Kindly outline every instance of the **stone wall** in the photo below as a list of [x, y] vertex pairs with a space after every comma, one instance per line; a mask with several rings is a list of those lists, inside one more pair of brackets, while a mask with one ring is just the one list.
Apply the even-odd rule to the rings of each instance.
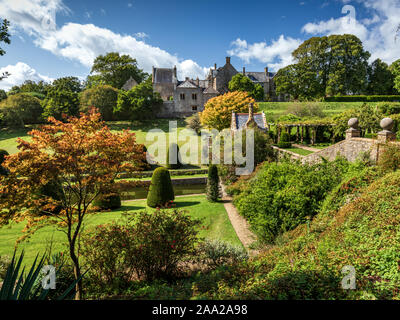
[[340, 155], [344, 157], [349, 161], [353, 162], [363, 153], [369, 153], [371, 161], [376, 162], [378, 158], [379, 145], [377, 140], [364, 138], [350, 138], [335, 144], [312, 154], [303, 157], [303, 162], [313, 163], [321, 161], [321, 157], [322, 157], [330, 161], [334, 161], [336, 157]]
[[[384, 145], [379, 141], [375, 139], [359, 138], [349, 138], [319, 151], [306, 156], [273, 146], [273, 147], [278, 153], [278, 158], [283, 158], [284, 156], [288, 156], [292, 159], [299, 160], [303, 163], [316, 163], [321, 162], [323, 158], [329, 161], [334, 161], [339, 156], [345, 157], [348, 161], [353, 162], [355, 161], [364, 153], [369, 155], [370, 159], [373, 163], [377, 162], [384, 149]], [[400, 142], [389, 142], [398, 144], [400, 147]]]

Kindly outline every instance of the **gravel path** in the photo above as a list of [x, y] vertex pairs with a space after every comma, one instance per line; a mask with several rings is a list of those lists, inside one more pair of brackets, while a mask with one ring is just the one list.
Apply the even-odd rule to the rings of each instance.
[[248, 251], [251, 256], [258, 255], [258, 250], [250, 249], [250, 245], [258, 239], [250, 230], [250, 226], [246, 219], [240, 215], [237, 209], [232, 202], [232, 198], [228, 195], [226, 193], [223, 185], [221, 184], [222, 195], [222, 199], [229, 218], [234, 229], [239, 239], [243, 245]]

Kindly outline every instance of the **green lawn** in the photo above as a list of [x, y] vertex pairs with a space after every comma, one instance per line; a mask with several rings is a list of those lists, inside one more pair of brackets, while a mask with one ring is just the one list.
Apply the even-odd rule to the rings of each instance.
[[285, 148], [285, 150], [291, 151], [291, 152], [305, 156], [313, 153], [314, 152], [310, 151], [304, 149], [292, 147], [293, 148]]
[[[178, 133], [185, 129], [185, 122], [181, 119], [154, 119], [156, 120], [135, 121], [131, 123], [130, 121], [120, 121], [106, 122], [110, 129], [115, 132], [124, 130], [125, 128], [135, 132], [138, 143], [145, 144], [147, 147], [153, 143], [152, 141], [146, 141], [147, 132], [153, 129], [160, 129], [167, 133], [169, 132], [169, 121], [177, 121], [177, 127]], [[6, 149], [10, 154], [18, 152], [16, 140], [19, 138], [29, 139], [27, 134], [34, 126], [28, 126], [24, 129], [10, 129], [8, 130], [4, 129], [0, 130], [0, 149]], [[188, 141], [178, 141], [179, 147]], [[197, 136], [200, 151], [200, 135], [198, 138]]]
[[[184, 179], [201, 178], [205, 178], [209, 175], [207, 174], [196, 174], [192, 175], [171, 175], [171, 179]], [[131, 181], [151, 181], [152, 177], [143, 177], [139, 178], [128, 178], [116, 179], [116, 181], [122, 180]]]
[[[269, 120], [277, 119], [281, 116], [286, 114], [288, 109], [294, 102], [260, 102], [259, 104], [260, 108], [266, 115]], [[326, 116], [333, 116], [342, 112], [348, 109], [354, 108], [362, 105], [364, 102], [318, 102], [321, 106]], [[306, 104], [309, 102], [295, 102], [298, 104]]]
[[[241, 244], [230, 222], [227, 214], [222, 203], [211, 203], [206, 200], [205, 195], [196, 195], [198, 196], [177, 197], [175, 202], [178, 208], [187, 210], [189, 215], [195, 218], [199, 218], [203, 220], [204, 229], [200, 231], [200, 236], [211, 239], [220, 239], [237, 245]], [[18, 250], [25, 250], [25, 262], [27, 265], [32, 262], [37, 253], [43, 253], [52, 243], [52, 248], [53, 252], [66, 250], [66, 235], [61, 231], [51, 226], [49, 226], [37, 231], [30, 239], [23, 242], [18, 246]], [[124, 212], [134, 212], [140, 210], [155, 210], [147, 207], [145, 200], [138, 200], [134, 201], [124, 201], [121, 209], [116, 210], [109, 212], [103, 212], [89, 216], [85, 218], [85, 228], [119, 220]], [[0, 255], [12, 255], [16, 241], [22, 234], [24, 223], [20, 223], [0, 228]]]

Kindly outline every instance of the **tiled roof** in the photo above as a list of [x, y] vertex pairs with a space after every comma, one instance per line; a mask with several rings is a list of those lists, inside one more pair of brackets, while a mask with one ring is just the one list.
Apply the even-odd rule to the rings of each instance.
[[[245, 75], [251, 79], [252, 81], [257, 82], [267, 82], [267, 78], [265, 72], [245, 72]], [[269, 78], [274, 78], [272, 77], [276, 74], [275, 73], [271, 73], [269, 72], [268, 74]]]
[[[235, 114], [236, 118], [236, 130], [238, 130], [244, 127], [249, 117], [249, 114], [247, 113], [237, 113]], [[266, 129], [265, 124], [264, 125], [263, 113], [255, 113], [254, 115], [254, 119], [258, 127], [262, 129]]]
[[203, 93], [208, 94], [219, 94], [219, 92], [212, 87], [211, 86], [207, 88], [203, 91]]
[[198, 86], [193, 83], [189, 80], [186, 80], [177, 86], [180, 88], [198, 88]]

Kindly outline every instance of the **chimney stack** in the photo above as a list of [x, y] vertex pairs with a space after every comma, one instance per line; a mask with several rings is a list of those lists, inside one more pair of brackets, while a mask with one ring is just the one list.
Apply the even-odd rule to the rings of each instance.
[[246, 74], [245, 67], [243, 67], [243, 75], [245, 75]]
[[255, 124], [254, 115], [253, 103], [250, 103], [249, 106], [249, 115], [248, 119], [246, 123], [246, 127], [247, 127], [252, 124]]
[[153, 65], [152, 67], [152, 83], [154, 83], [155, 79], [154, 80], [155, 76], [155, 69]]
[[199, 78], [197, 76], [196, 81], [196, 85], [199, 86]]
[[173, 70], [175, 78], [177, 78], [177, 70], [176, 65], [175, 65]]
[[230, 64], [230, 57], [226, 57], [226, 64]]
[[214, 66], [214, 70], [218, 69], [217, 68], [217, 64], [215, 62]]

